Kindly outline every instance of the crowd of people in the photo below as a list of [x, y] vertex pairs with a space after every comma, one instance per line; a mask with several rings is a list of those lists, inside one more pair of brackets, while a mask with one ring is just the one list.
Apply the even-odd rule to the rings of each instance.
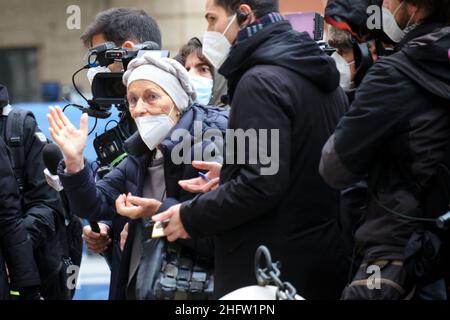
[[[67, 287], [68, 266], [81, 264], [81, 238], [90, 250], [104, 256], [111, 270], [110, 300], [183, 299], [217, 299], [240, 288], [256, 284], [254, 258], [259, 245], [268, 247], [274, 261], [281, 261], [282, 278], [292, 284], [303, 298], [317, 300], [388, 300], [421, 299], [448, 300], [450, 263], [449, 232], [436, 228], [436, 219], [450, 210], [450, 0], [329, 0], [325, 12], [328, 46], [335, 49], [331, 56], [305, 32], [294, 31], [290, 22], [280, 14], [278, 0], [204, 0], [207, 29], [202, 40], [192, 37], [173, 59], [144, 53], [125, 66], [118, 61], [106, 67], [92, 67], [87, 74], [91, 81], [100, 72], [123, 72], [131, 136], [125, 142], [127, 157], [100, 180], [83, 155], [88, 136], [88, 114], [82, 114], [79, 125], [72, 123], [60, 108], [49, 108], [50, 135], [65, 157], [57, 166], [69, 210], [63, 208], [59, 195], [46, 183], [42, 153], [47, 141], [30, 113], [16, 112], [9, 105], [6, 87], [0, 87], [1, 126], [4, 139], [0, 140], [2, 190], [0, 196], [0, 299], [10, 299], [13, 291], [22, 299], [70, 299], [75, 289]], [[80, 38], [87, 49], [112, 41], [118, 47], [130, 49], [150, 40], [160, 46], [163, 38], [156, 21], [140, 8], [114, 8], [99, 13]], [[381, 29], [371, 30], [362, 17], [367, 17], [367, 7], [375, 2], [381, 11]], [[98, 223], [99, 231], [87, 225], [82, 229], [79, 218]], [[251, 132], [256, 132], [259, 140], [251, 140]], [[159, 227], [164, 236], [153, 236]], [[239, 141], [239, 132], [244, 133], [243, 144]]]

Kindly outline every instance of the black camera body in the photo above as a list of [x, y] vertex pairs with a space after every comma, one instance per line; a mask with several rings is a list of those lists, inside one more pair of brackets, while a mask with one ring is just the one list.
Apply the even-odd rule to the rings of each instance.
[[[116, 72], [114, 73], [99, 73], [94, 77], [91, 89], [92, 90], [93, 99], [88, 101], [89, 105], [88, 115], [92, 117], [104, 119], [111, 117], [110, 109], [115, 106], [119, 111], [126, 112], [127, 108], [126, 99], [126, 88], [122, 82], [123, 72]], [[150, 52], [160, 57], [168, 57], [170, 52], [160, 49], [159, 45], [154, 42], [149, 41], [138, 45], [131, 49], [121, 48], [117, 48], [111, 41], [90, 49], [89, 60], [89, 65], [94, 66], [100, 66], [105, 67], [117, 62], [122, 63], [124, 71], [126, 71], [130, 62], [135, 58], [141, 56], [146, 53]]]
[[91, 117], [102, 119], [108, 119], [112, 114], [111, 110], [114, 106], [121, 112], [121, 118], [117, 126], [111, 129], [107, 130], [102, 134], [96, 137], [94, 141], [94, 147], [97, 154], [97, 162], [99, 166], [97, 173], [97, 177], [101, 179], [114, 167], [116, 167], [127, 155], [124, 145], [125, 142], [135, 130], [135, 125], [130, 116], [127, 105], [126, 96], [127, 90], [122, 81], [123, 75], [132, 60], [149, 52], [158, 57], [169, 57], [169, 51], [160, 50], [159, 45], [154, 42], [147, 42], [137, 45], [133, 49], [119, 48], [112, 42], [107, 42], [89, 50], [88, 64], [85, 68], [102, 66], [100, 67], [106, 67], [117, 62], [121, 63], [123, 72], [107, 72], [97, 73], [93, 80], [91, 87], [93, 99], [87, 101], [90, 107], [82, 109]]

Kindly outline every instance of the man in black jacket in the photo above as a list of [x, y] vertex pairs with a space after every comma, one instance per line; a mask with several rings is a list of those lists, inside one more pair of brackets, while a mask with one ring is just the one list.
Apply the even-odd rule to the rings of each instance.
[[[2, 139], [9, 148], [15, 176], [19, 190], [21, 210], [23, 214], [23, 223], [31, 239], [34, 251], [34, 255], [42, 282], [42, 296], [46, 299], [71, 299], [70, 293], [66, 283], [67, 272], [64, 267], [65, 259], [69, 258], [69, 250], [63, 245], [67, 241], [65, 218], [57, 192], [47, 184], [44, 174], [45, 167], [42, 156], [42, 151], [47, 142], [45, 135], [40, 131], [34, 118], [31, 113], [24, 113], [23, 117], [19, 116], [20, 112], [16, 114], [9, 104], [9, 98], [6, 86], [0, 85], [0, 109], [2, 113], [0, 117], [0, 130]], [[81, 237], [81, 227], [77, 236]], [[8, 132], [13, 130], [17, 132]]]
[[[370, 70], [357, 92], [351, 109], [340, 122], [335, 132], [324, 148], [320, 168], [321, 174], [330, 185], [336, 188], [342, 188], [368, 176], [369, 188], [369, 204], [366, 210], [363, 223], [356, 233], [356, 249], [363, 262], [352, 283], [344, 293], [344, 299], [403, 299], [413, 294], [415, 289], [440, 278], [430, 274], [439, 246], [438, 241], [434, 235], [425, 230], [434, 225], [419, 220], [445, 213], [448, 209], [448, 196], [432, 203], [428, 201], [431, 188], [435, 186], [437, 177], [448, 180], [449, 176], [439, 169], [449, 143], [450, 127], [448, 110], [450, 97], [450, 24], [449, 0], [414, 0], [396, 1], [390, 0], [390, 7], [401, 29], [408, 27], [397, 53], [376, 63]], [[372, 275], [367, 269], [373, 265], [381, 268], [381, 280], [386, 279], [377, 290], [367, 290], [365, 279]], [[442, 281], [441, 291], [435, 289], [434, 293], [444, 292], [435, 298], [445, 298], [445, 292]]]
[[[231, 105], [229, 129], [279, 131], [279, 139], [268, 146], [271, 151], [278, 144], [279, 150], [278, 171], [271, 175], [261, 174], [268, 167], [259, 162], [255, 164], [230, 164], [226, 162], [221, 170], [219, 187], [179, 206], [175, 206], [153, 219], [160, 220], [172, 218], [166, 230], [170, 242], [178, 238], [215, 236], [215, 296], [219, 297], [241, 287], [255, 284], [254, 257], [258, 246], [265, 245], [272, 251], [274, 261], [282, 261], [282, 279], [290, 282], [297, 288], [300, 295], [308, 299], [338, 299], [345, 284], [348, 265], [348, 251], [344, 247], [337, 222], [339, 194], [327, 186], [317, 172], [321, 149], [346, 109], [347, 101], [345, 94], [339, 86], [339, 74], [334, 63], [307, 34], [293, 31], [291, 25], [278, 12], [278, 0], [247, 1], [207, 0], [206, 4], [208, 27], [204, 40], [204, 53], [217, 68], [226, 60], [219, 70], [228, 80]], [[241, 157], [227, 147], [227, 156]], [[246, 144], [245, 157], [249, 156], [251, 148]], [[228, 50], [215, 50], [228, 47], [235, 43], [228, 55]]]
[[[10, 163], [7, 147], [1, 138], [0, 141], [0, 175], [1, 179], [0, 198], [0, 300], [5, 300], [10, 298], [10, 290], [18, 290], [21, 299], [39, 299], [40, 296], [39, 291], [40, 280], [38, 270], [33, 255], [33, 248], [32, 243], [25, 227], [25, 224], [21, 216], [21, 209], [17, 184]], [[7, 269], [5, 269], [5, 261]]]

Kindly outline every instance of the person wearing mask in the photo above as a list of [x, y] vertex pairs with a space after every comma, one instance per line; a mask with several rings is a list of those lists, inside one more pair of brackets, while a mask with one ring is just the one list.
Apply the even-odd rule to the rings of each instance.
[[[443, 277], [434, 263], [439, 251], [439, 241], [430, 227], [434, 215], [448, 212], [448, 195], [443, 199], [428, 200], [439, 179], [450, 179], [440, 168], [449, 144], [450, 128], [449, 116], [450, 84], [450, 59], [448, 52], [450, 45], [450, 0], [391, 0], [385, 4], [394, 17], [402, 38], [394, 54], [379, 60], [368, 72], [359, 88], [349, 112], [344, 116], [323, 149], [319, 172], [331, 187], [342, 189], [368, 176], [368, 204], [363, 216], [362, 224], [356, 232], [356, 254], [362, 262], [353, 279], [343, 293], [343, 299], [409, 299], [430, 283], [434, 286], [427, 292], [436, 299], [446, 299], [445, 284], [442, 280], [432, 283]], [[373, 290], [364, 285], [375, 269], [380, 270], [380, 287]]]
[[22, 214], [17, 183], [10, 163], [10, 159], [7, 147], [3, 140], [4, 139], [0, 139], [0, 157], [1, 161], [0, 170], [0, 174], [2, 186], [0, 189], [0, 300], [6, 300], [11, 299], [10, 290], [18, 291], [20, 299], [24, 299], [36, 300], [40, 299], [40, 276], [34, 258], [32, 241], [26, 229]]
[[356, 73], [354, 53], [353, 50], [352, 36], [348, 31], [340, 29], [330, 25], [328, 29], [328, 36], [327, 41], [330, 46], [336, 49], [336, 52], [333, 53], [331, 57], [335, 60], [337, 68], [340, 74], [340, 86], [347, 92], [353, 90], [355, 85], [354, 82], [354, 78]]
[[192, 38], [187, 44], [182, 47], [176, 58], [188, 71], [197, 93], [197, 102], [203, 105], [223, 106], [222, 97], [226, 95], [227, 87], [225, 78], [217, 72], [217, 71], [208, 60], [204, 57], [202, 50], [203, 47], [201, 41], [197, 38]]
[[[112, 41], [117, 47], [121, 47], [127, 49], [132, 49], [137, 45], [149, 41], [155, 42], [159, 46], [161, 46], [161, 33], [158, 25], [155, 20], [142, 9], [132, 8], [111, 8], [97, 14], [94, 21], [87, 27], [81, 36], [81, 40], [86, 48], [92, 48]], [[102, 72], [123, 72], [123, 66], [120, 62], [116, 62], [105, 67], [100, 66], [89, 69], [87, 75], [88, 79], [91, 85], [96, 74]]]
[[[349, 0], [334, 0], [328, 2], [325, 12], [326, 18], [329, 23], [328, 44], [338, 50], [332, 56], [335, 60], [341, 75], [341, 85], [345, 90], [351, 104], [361, 82], [370, 68], [378, 59], [388, 55], [393, 52], [392, 48], [401, 41], [402, 30], [398, 26], [393, 14], [388, 8], [388, 1], [378, 1], [381, 8], [382, 31], [366, 29], [366, 9], [371, 3], [367, 0], [360, 0], [356, 2]], [[363, 214], [367, 207], [368, 193], [367, 181], [363, 180], [341, 190], [341, 205], [340, 224], [345, 238], [353, 249], [354, 247], [354, 236], [361, 223]], [[357, 270], [360, 262], [354, 255], [352, 270]], [[352, 4], [353, 11], [346, 9]]]
[[[275, 0], [207, 0], [205, 16], [209, 25], [203, 40], [203, 54], [228, 80], [228, 93], [231, 104], [229, 130], [266, 130], [279, 133], [279, 137], [269, 147], [279, 147], [276, 172], [265, 174], [266, 165], [257, 159], [240, 164], [236, 161], [225, 162], [221, 169], [212, 164], [208, 175], [209, 179], [220, 177], [220, 186], [174, 207], [152, 218], [156, 221], [171, 219], [165, 230], [170, 242], [178, 239], [214, 236], [215, 246], [215, 296], [220, 297], [239, 288], [255, 284], [254, 258], [257, 248], [263, 244], [271, 250], [273, 259], [282, 263], [282, 277], [293, 284], [299, 294], [307, 299], [337, 299], [344, 288], [349, 264], [348, 251], [344, 246], [337, 222], [339, 194], [327, 186], [317, 172], [321, 149], [347, 107], [345, 92], [339, 86], [339, 74], [334, 63], [306, 33], [299, 33], [279, 14], [279, 3]], [[241, 156], [250, 157], [250, 148], [247, 143], [241, 155], [228, 146], [225, 154], [235, 159]]]
[[[97, 14], [95, 19], [91, 24], [87, 26], [81, 37], [81, 40], [86, 48], [90, 48], [98, 46], [108, 42], [113, 42], [116, 46], [131, 49], [136, 45], [148, 41], [152, 41], [161, 46], [161, 33], [158, 25], [155, 20], [144, 11], [140, 9], [132, 8], [113, 8], [101, 12]], [[121, 255], [121, 233], [126, 233], [128, 219], [120, 216], [114, 216], [113, 221], [100, 221], [98, 224], [100, 229], [100, 233], [93, 232], [88, 224], [83, 229], [83, 238], [89, 250], [95, 253], [102, 254], [106, 259], [111, 270], [111, 276], [109, 297], [115, 296], [115, 292]], [[105, 67], [97, 67], [89, 69], [87, 76], [91, 84], [97, 73], [106, 72], [122, 72], [123, 70], [121, 63], [115, 63]], [[133, 121], [127, 121], [126, 126], [133, 132], [137, 129]], [[128, 115], [125, 119], [132, 119]]]
[[81, 224], [77, 219], [67, 216], [64, 212], [57, 192], [47, 184], [44, 173], [45, 167], [42, 155], [44, 148], [47, 144], [47, 139], [38, 126], [33, 114], [28, 111], [12, 107], [9, 103], [9, 96], [7, 88], [0, 84], [0, 130], [2, 139], [7, 146], [11, 157], [11, 163], [16, 179], [20, 197], [21, 212], [23, 213], [23, 223], [30, 237], [34, 252], [34, 256], [41, 279], [41, 294], [43, 298], [48, 300], [71, 299], [74, 293], [67, 286], [67, 265], [74, 265], [79, 266], [81, 261], [82, 242], [81, 237]]
[[[152, 293], [142, 289], [146, 282], [142, 280], [152, 262], [145, 258], [151, 255], [147, 234], [151, 215], [175, 203], [191, 199], [194, 195], [183, 190], [178, 184], [178, 180], [198, 176], [198, 170], [194, 169], [191, 164], [176, 164], [171, 152], [182, 143], [178, 139], [172, 140], [172, 132], [183, 130], [192, 133], [194, 126], [200, 123], [202, 130], [214, 129], [224, 133], [229, 115], [222, 109], [207, 108], [193, 103], [196, 95], [185, 68], [175, 60], [166, 58], [156, 58], [149, 54], [144, 54], [141, 58], [133, 59], [123, 77], [123, 81], [127, 88], [127, 98], [131, 115], [136, 122], [139, 131], [128, 140], [129, 156], [124, 161], [101, 180], [95, 183], [89, 166], [85, 164], [83, 157], [87, 136], [87, 114], [83, 115], [80, 122], [80, 129], [76, 129], [64, 115], [60, 109], [50, 109], [49, 119], [51, 136], [61, 148], [65, 159], [61, 164], [58, 172], [68, 197], [70, 205], [75, 213], [90, 220], [112, 219], [118, 212], [132, 219], [128, 229], [128, 235], [122, 255], [115, 294], [111, 299], [148, 299]], [[194, 241], [181, 242], [179, 246], [191, 248], [195, 256], [211, 254], [211, 242], [207, 238]], [[193, 150], [199, 147], [217, 150], [211, 161], [221, 161], [220, 151], [214, 142], [200, 144], [191, 136]], [[167, 293], [175, 293], [168, 288]]]

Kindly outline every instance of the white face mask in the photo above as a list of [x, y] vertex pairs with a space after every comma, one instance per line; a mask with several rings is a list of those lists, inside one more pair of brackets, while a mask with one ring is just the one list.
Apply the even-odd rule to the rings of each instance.
[[[405, 2], [401, 2], [398, 6], [393, 13], [387, 8], [383, 6], [382, 10], [383, 22], [383, 31], [390, 39], [396, 43], [399, 43], [405, 36], [405, 30], [401, 29], [396, 20], [395, 17], [398, 12], [403, 6]], [[409, 28], [414, 17], [415, 12], [410, 18], [405, 29]]]
[[91, 85], [92, 85], [93, 81], [95, 77], [98, 73], [109, 73], [112, 71], [107, 67], [97, 66], [99, 67], [95, 67], [88, 69], [87, 76], [88, 79]]
[[144, 142], [150, 150], [154, 150], [168, 135], [172, 129], [174, 125], [173, 121], [169, 116], [173, 109], [173, 107], [171, 111], [168, 116], [164, 114], [155, 116], [152, 115], [143, 117], [139, 117], [135, 119], [136, 124], [140, 135]]
[[333, 53], [332, 58], [336, 61], [337, 68], [340, 74], [340, 85], [343, 89], [347, 90], [351, 90], [352, 89], [354, 85], [352, 79], [351, 71], [350, 66], [356, 62], [353, 61], [349, 63], [338, 53], [337, 52]]
[[205, 31], [203, 39], [203, 54], [211, 63], [217, 70], [220, 68], [228, 56], [232, 45], [226, 37], [225, 35], [233, 23], [236, 19], [237, 15], [234, 15], [232, 19], [228, 25], [223, 33], [216, 32], [210, 31]]
[[197, 96], [196, 102], [202, 105], [208, 105], [211, 99], [213, 86], [214, 83], [213, 80], [205, 77], [200, 76], [196, 76], [189, 74], [190, 80], [194, 87], [196, 92]]

